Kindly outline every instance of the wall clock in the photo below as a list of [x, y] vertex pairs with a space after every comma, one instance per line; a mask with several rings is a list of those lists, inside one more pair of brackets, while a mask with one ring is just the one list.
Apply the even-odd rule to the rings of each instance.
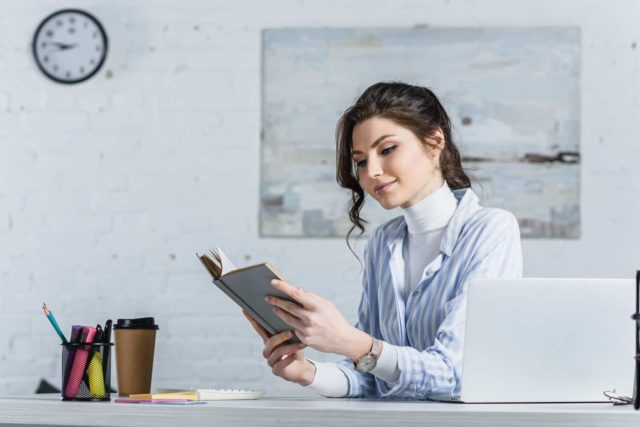
[[108, 44], [107, 36], [103, 27], [95, 17], [84, 11], [76, 9], [64, 9], [53, 13], [45, 18], [36, 29], [32, 44], [32, 49], [35, 60], [40, 70], [48, 77], [56, 82], [68, 84], [78, 83], [88, 79], [98, 72], [106, 59]]

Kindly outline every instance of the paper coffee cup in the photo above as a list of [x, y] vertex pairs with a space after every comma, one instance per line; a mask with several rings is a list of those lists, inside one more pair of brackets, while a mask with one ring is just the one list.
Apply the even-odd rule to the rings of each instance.
[[153, 317], [133, 319], [118, 319], [114, 327], [117, 379], [119, 396], [128, 396], [132, 394], [150, 394], [156, 333], [159, 328], [155, 323]]

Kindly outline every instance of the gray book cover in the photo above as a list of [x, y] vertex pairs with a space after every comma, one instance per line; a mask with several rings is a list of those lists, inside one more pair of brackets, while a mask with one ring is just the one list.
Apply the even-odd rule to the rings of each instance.
[[[213, 277], [213, 283], [238, 305], [243, 308], [262, 326], [272, 335], [289, 330], [294, 329], [272, 311], [274, 306], [263, 300], [267, 296], [275, 296], [299, 305], [299, 303], [283, 292], [274, 288], [271, 284], [272, 279], [286, 280], [270, 265], [265, 263], [229, 270], [234, 267], [217, 247], [217, 252], [212, 252], [217, 264], [205, 255], [199, 257]], [[295, 343], [300, 342], [299, 338], [295, 335], [286, 343]], [[223, 260], [229, 264], [222, 267]]]
[[[285, 293], [274, 288], [271, 284], [272, 279], [284, 280], [269, 264], [265, 263], [232, 271], [223, 275], [220, 279], [213, 281], [217, 286], [239, 305], [247, 310], [255, 320], [263, 326], [271, 335], [294, 329], [273, 312], [273, 306], [264, 300], [267, 295], [274, 296], [299, 304]], [[299, 342], [299, 338], [295, 336], [287, 342]]]

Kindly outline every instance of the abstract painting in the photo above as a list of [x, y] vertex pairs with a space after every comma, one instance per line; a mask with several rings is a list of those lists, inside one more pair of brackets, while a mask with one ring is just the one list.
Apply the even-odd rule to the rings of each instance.
[[[335, 126], [340, 116], [369, 85], [381, 81], [401, 81], [431, 88], [441, 100], [451, 119], [454, 129], [454, 140], [458, 145], [474, 189], [483, 206], [504, 208], [514, 213], [518, 219], [523, 238], [579, 238], [580, 231], [580, 29], [572, 27], [494, 28], [438, 28], [417, 27], [397, 29], [294, 29], [267, 29], [262, 32], [262, 99], [260, 233], [262, 237], [344, 237], [351, 225], [347, 213], [351, 194], [337, 185], [335, 175]], [[367, 235], [377, 225], [402, 213], [399, 209], [386, 211], [368, 196], [360, 216], [368, 220]]]

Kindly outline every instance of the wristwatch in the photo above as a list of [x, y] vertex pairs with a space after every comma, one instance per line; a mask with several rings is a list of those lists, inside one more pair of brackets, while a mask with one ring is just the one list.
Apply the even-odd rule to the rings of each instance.
[[357, 359], [358, 360], [354, 362], [354, 366], [357, 371], [361, 373], [366, 373], [370, 371], [375, 368], [380, 352], [381, 348], [380, 341], [373, 337], [372, 349], [366, 354]]

